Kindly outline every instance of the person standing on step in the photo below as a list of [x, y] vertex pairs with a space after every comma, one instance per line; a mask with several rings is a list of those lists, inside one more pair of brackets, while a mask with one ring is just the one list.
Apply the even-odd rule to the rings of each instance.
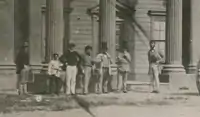
[[17, 82], [17, 91], [19, 95], [22, 94], [27, 94], [27, 85], [29, 77], [30, 68], [29, 63], [29, 57], [28, 48], [28, 44], [26, 41], [23, 46], [20, 49], [16, 57], [15, 62], [16, 66]]
[[84, 76], [84, 84], [83, 82], [84, 86], [84, 92], [82, 93], [87, 94], [88, 94], [88, 89], [90, 81], [92, 71], [93, 61], [91, 55], [92, 51], [92, 47], [90, 46], [86, 46], [85, 49], [85, 54], [83, 56], [83, 62]]
[[98, 54], [96, 58], [98, 63], [95, 64], [101, 63], [99, 64], [100, 68], [98, 67], [96, 68], [99, 68], [99, 76], [97, 85], [96, 89], [97, 88], [96, 90], [98, 90], [98, 93], [108, 93], [108, 84], [111, 77], [111, 75], [109, 71], [110, 70], [110, 66], [112, 63], [111, 57], [109, 53], [108, 54], [108, 50], [107, 43], [102, 43], [102, 52]]
[[61, 69], [62, 71], [61, 67], [62, 65], [60, 61], [59, 60], [59, 55], [56, 53], [52, 55], [53, 57], [53, 58], [49, 63], [48, 68], [49, 80], [50, 78], [49, 82], [50, 81], [49, 89], [50, 93], [54, 93], [58, 95], [59, 95], [59, 80], [61, 73]]
[[123, 47], [122, 50], [121, 48], [117, 58], [118, 68], [119, 73], [117, 74], [119, 75], [118, 78], [117, 86], [117, 90], [120, 92], [122, 88], [122, 84], [123, 86], [123, 92], [126, 93], [127, 93], [127, 81], [128, 75], [130, 71], [131, 56], [130, 55], [127, 48]]
[[66, 65], [66, 83], [67, 85], [66, 90], [66, 94], [69, 95], [75, 95], [76, 91], [75, 92], [76, 88], [76, 79], [77, 73], [78, 71], [77, 66], [79, 62], [80, 60], [81, 62], [81, 58], [77, 51], [75, 51], [75, 49], [76, 45], [74, 43], [70, 43], [69, 46], [69, 50], [61, 56], [60, 61]]
[[155, 41], [150, 41], [150, 50], [148, 52], [149, 70], [149, 73], [148, 73], [150, 76], [151, 82], [150, 80], [150, 85], [151, 85], [153, 89], [152, 93], [159, 93], [159, 87], [160, 83], [159, 78], [159, 65], [162, 59], [162, 58], [158, 52], [156, 51], [155, 46], [156, 45]]

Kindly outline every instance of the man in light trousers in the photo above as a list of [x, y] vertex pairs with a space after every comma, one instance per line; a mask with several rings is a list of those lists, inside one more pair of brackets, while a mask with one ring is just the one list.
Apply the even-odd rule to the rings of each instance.
[[119, 74], [117, 75], [119, 75], [118, 78], [117, 86], [118, 92], [120, 92], [122, 88], [122, 84], [123, 86], [123, 92], [126, 93], [127, 93], [127, 83], [128, 75], [130, 71], [131, 56], [130, 55], [127, 48], [125, 48], [125, 47], [121, 49], [117, 58]]
[[100, 94], [100, 93], [104, 92], [102, 93], [108, 93], [108, 89], [109, 81], [111, 77], [110, 72], [109, 74], [110, 66], [112, 63], [111, 57], [109, 53], [108, 52], [107, 43], [102, 43], [102, 52], [98, 54], [96, 58], [98, 62], [96, 62], [101, 64], [99, 65], [100, 67], [98, 71], [98, 79], [96, 87], [96, 92]]
[[79, 62], [81, 59], [80, 55], [74, 50], [75, 46], [75, 44], [71, 43], [69, 46], [69, 50], [63, 55], [62, 56], [60, 60], [61, 60], [61, 62], [66, 64], [66, 78], [67, 76], [66, 80], [67, 84], [66, 82], [67, 86], [66, 93], [68, 95], [72, 95], [70, 94], [74, 95], [76, 93], [75, 89], [76, 91], [76, 81], [77, 71], [78, 73], [77, 68], [77, 66]]
[[83, 57], [83, 62], [84, 76], [84, 84], [83, 82], [84, 86], [84, 93], [85, 95], [88, 94], [88, 89], [90, 81], [92, 70], [93, 63], [91, 55], [92, 49], [92, 47], [90, 46], [86, 46], [85, 49], [85, 53]]
[[151, 83], [150, 83], [153, 89], [152, 93], [159, 93], [159, 87], [160, 83], [159, 78], [159, 63], [160, 63], [162, 59], [160, 55], [155, 49], [155, 44], [157, 44], [153, 41], [150, 41], [150, 50], [148, 52], [149, 70], [149, 74], [151, 79]]

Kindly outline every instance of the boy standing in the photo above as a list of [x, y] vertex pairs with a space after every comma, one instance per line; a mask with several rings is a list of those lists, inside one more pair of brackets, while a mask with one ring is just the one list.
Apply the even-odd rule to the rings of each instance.
[[26, 94], [27, 92], [27, 81], [28, 83], [30, 69], [29, 64], [29, 59], [28, 48], [28, 44], [26, 41], [23, 46], [20, 49], [18, 54], [17, 55], [15, 62], [16, 66], [17, 82], [17, 91], [19, 95], [22, 94]]
[[[102, 93], [102, 90], [104, 93], [108, 93], [108, 84], [111, 76], [109, 72], [110, 68], [110, 64], [112, 63], [111, 57], [107, 51], [108, 51], [107, 44], [108, 43], [102, 43], [102, 52], [97, 55], [97, 59], [99, 63], [99, 65], [97, 62], [98, 67], [96, 68], [99, 68], [99, 74], [97, 86], [98, 93]], [[102, 87], [103, 85], [103, 89]]]
[[159, 87], [160, 83], [159, 78], [159, 63], [160, 63], [162, 59], [160, 55], [155, 49], [155, 44], [157, 44], [153, 41], [150, 41], [150, 50], [148, 52], [149, 70], [149, 74], [151, 79], [151, 84], [153, 88], [152, 94], [153, 93], [159, 93]]
[[58, 95], [59, 95], [59, 84], [58, 86], [61, 71], [61, 67], [62, 65], [59, 60], [59, 55], [55, 53], [54, 55], [53, 53], [53, 59], [49, 62], [48, 69], [48, 73], [50, 76], [50, 84], [49, 89], [50, 93], [54, 93]]
[[127, 85], [126, 81], [127, 83], [128, 74], [130, 71], [131, 56], [130, 55], [126, 48], [123, 48], [120, 52], [117, 58], [119, 69], [119, 74], [117, 87], [118, 91], [120, 91], [122, 87], [122, 83], [123, 85], [123, 92], [126, 93], [127, 91]]
[[85, 54], [83, 56], [83, 62], [84, 76], [84, 94], [87, 94], [88, 92], [88, 88], [91, 76], [92, 68], [92, 64], [93, 66], [92, 61], [91, 53], [92, 51], [92, 47], [90, 46], [86, 46], [85, 49]]

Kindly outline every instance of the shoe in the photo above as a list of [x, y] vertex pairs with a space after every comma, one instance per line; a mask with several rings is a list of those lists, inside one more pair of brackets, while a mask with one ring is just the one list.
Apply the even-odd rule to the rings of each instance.
[[150, 93], [159, 93], [159, 91], [155, 90]]
[[78, 95], [74, 93], [70, 95], [75, 96]]
[[102, 92], [98, 91], [97, 94], [102, 94]]
[[126, 89], [125, 91], [124, 89], [123, 93], [127, 93]]
[[57, 93], [55, 93], [58, 97], [60, 94], [56, 92]]

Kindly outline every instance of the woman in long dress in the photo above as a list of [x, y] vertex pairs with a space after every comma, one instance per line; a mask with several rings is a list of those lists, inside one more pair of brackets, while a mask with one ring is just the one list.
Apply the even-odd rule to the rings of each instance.
[[27, 85], [29, 77], [29, 73], [30, 69], [29, 64], [29, 58], [28, 49], [28, 45], [26, 42], [20, 49], [20, 50], [17, 55], [15, 62], [16, 66], [17, 82], [17, 91], [19, 95], [22, 94], [27, 93]]

